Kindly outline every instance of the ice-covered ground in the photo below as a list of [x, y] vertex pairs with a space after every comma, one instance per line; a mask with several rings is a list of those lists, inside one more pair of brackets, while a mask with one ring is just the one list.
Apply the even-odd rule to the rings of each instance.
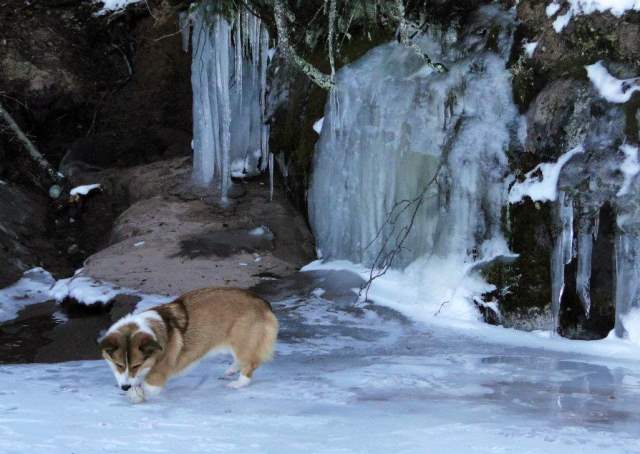
[[640, 452], [640, 360], [582, 355], [571, 341], [553, 340], [493, 327], [474, 330], [413, 323], [392, 310], [372, 305], [356, 308], [349, 299], [337, 299], [328, 291], [317, 290], [308, 297], [273, 304], [282, 326], [276, 360], [258, 370], [251, 387], [230, 391], [218, 377], [225, 369], [225, 358], [208, 360], [189, 373], [171, 382], [159, 398], [134, 407], [117, 388], [106, 363], [96, 361], [0, 367], [0, 453], [48, 452], [215, 452], [342, 453], [346, 452], [495, 453], [602, 453]]

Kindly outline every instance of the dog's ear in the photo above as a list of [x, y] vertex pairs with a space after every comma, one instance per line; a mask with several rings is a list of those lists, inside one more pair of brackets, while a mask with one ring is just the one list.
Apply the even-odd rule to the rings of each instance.
[[162, 351], [163, 349], [161, 345], [154, 339], [150, 336], [145, 336], [140, 342], [139, 347], [138, 347], [145, 357], [150, 356], [157, 351]]
[[118, 344], [116, 340], [111, 336], [106, 336], [98, 339], [98, 345], [100, 349], [110, 355], [118, 348]]

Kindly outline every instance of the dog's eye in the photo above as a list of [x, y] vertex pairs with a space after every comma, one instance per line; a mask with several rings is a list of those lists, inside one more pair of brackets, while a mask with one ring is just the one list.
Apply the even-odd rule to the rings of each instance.
[[125, 367], [125, 365], [124, 364], [116, 363], [115, 363], [118, 368], [124, 369]]

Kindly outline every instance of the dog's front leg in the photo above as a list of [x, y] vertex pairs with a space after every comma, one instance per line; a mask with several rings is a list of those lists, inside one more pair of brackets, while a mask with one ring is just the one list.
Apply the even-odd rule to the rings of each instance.
[[153, 372], [148, 374], [143, 382], [142, 387], [146, 398], [157, 396], [163, 389], [167, 379], [165, 375], [159, 372]]

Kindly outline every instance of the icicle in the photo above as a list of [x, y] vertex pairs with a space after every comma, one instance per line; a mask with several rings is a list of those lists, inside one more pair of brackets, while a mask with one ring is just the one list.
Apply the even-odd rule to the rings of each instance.
[[269, 170], [270, 192], [270, 201], [273, 201], [274, 187], [274, 155], [273, 153], [269, 153], [269, 165], [268, 163]]
[[561, 191], [558, 194], [558, 226], [560, 230], [555, 240], [554, 247], [551, 259], [551, 285], [552, 289], [551, 308], [553, 327], [553, 333], [557, 335], [559, 327], [559, 319], [561, 303], [565, 285], [565, 266], [571, 262], [573, 257], [573, 201], [568, 195]]
[[235, 67], [234, 80], [236, 91], [240, 105], [242, 102], [243, 78], [243, 53], [242, 30], [241, 26], [242, 18], [242, 13], [240, 10], [236, 18], [235, 27]]
[[615, 299], [616, 309], [615, 332], [618, 337], [626, 337], [631, 328], [636, 332], [640, 330], [640, 326], [625, 326], [625, 319], [633, 309], [640, 309], [640, 237], [626, 232], [621, 231], [616, 234], [615, 249], [616, 278], [615, 289]]
[[183, 11], [178, 14], [178, 19], [181, 37], [182, 50], [186, 53], [189, 51], [189, 45], [191, 28], [190, 17], [189, 13], [187, 11]]
[[[505, 151], [509, 146], [518, 114], [512, 99], [512, 82], [504, 70], [506, 57], [481, 51], [477, 36], [469, 33], [456, 42], [445, 42], [440, 35], [424, 35], [415, 40], [426, 54], [445, 62], [451, 71], [439, 74], [421, 63], [414, 49], [395, 43], [378, 46], [361, 58], [337, 71], [325, 109], [324, 122], [316, 150], [309, 194], [309, 215], [319, 247], [327, 259], [346, 259], [368, 265], [378, 261], [382, 247], [388, 252], [402, 240], [392, 265], [402, 267], [423, 256], [461, 257], [461, 261], [474, 260], [483, 243], [497, 238], [501, 233], [501, 222], [506, 190], [505, 177], [509, 169]], [[511, 21], [496, 8], [482, 8], [474, 18], [469, 30]], [[511, 41], [508, 33], [501, 33], [500, 46], [508, 49]]]
[[586, 317], [589, 318], [591, 306], [590, 289], [590, 284], [592, 269], [592, 255], [593, 243], [597, 236], [599, 224], [599, 209], [594, 213], [581, 209], [577, 223], [578, 228], [577, 249], [577, 256], [578, 260], [576, 278], [576, 290], [584, 311]]
[[576, 287], [578, 296], [582, 304], [586, 317], [589, 318], [591, 306], [590, 291], [591, 267], [593, 240], [593, 236], [591, 232], [579, 234], [577, 244], [578, 242], [578, 262], [576, 278]]
[[221, 200], [225, 201], [231, 183], [231, 175], [238, 177], [251, 176], [267, 169], [269, 128], [266, 122], [266, 75], [268, 60], [268, 34], [260, 19], [245, 10], [239, 11], [231, 26], [224, 17], [207, 13], [206, 6], [202, 6], [193, 13], [194, 34], [193, 41], [192, 81], [194, 97], [194, 182], [200, 185], [207, 186], [215, 182], [219, 188]]

